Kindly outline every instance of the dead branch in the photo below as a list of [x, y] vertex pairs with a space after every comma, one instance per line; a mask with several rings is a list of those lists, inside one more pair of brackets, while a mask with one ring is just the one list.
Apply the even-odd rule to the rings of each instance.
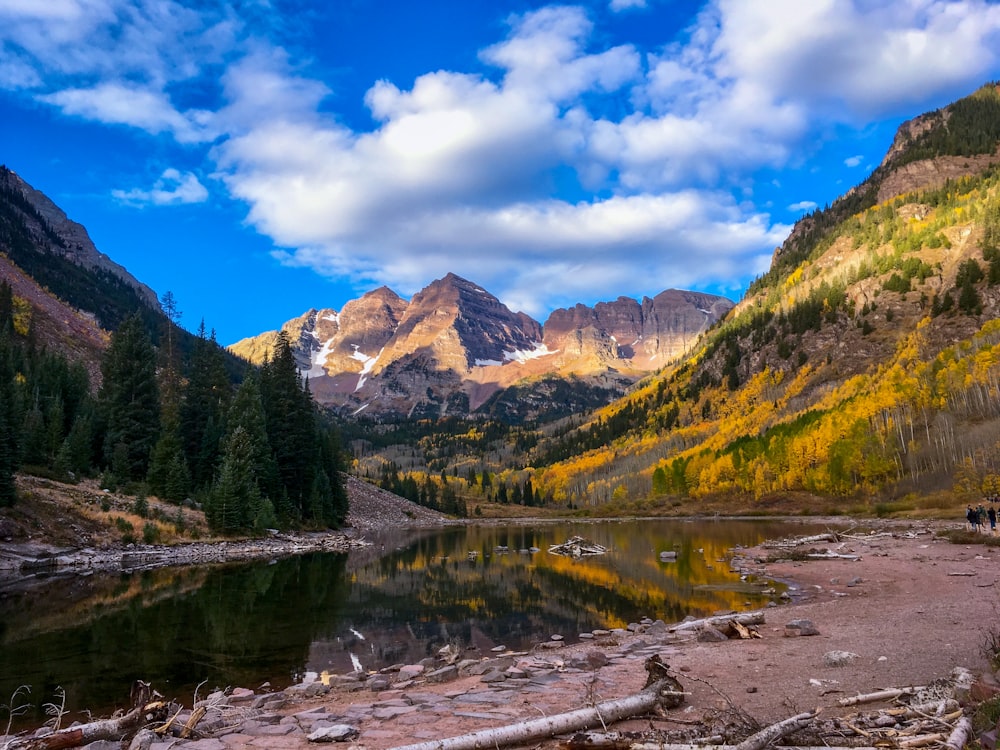
[[769, 726], [752, 735], [735, 746], [735, 750], [761, 750], [778, 739], [808, 726], [818, 714], [818, 709], [793, 716]]
[[96, 721], [63, 729], [41, 737], [26, 738], [22, 740], [16, 740], [9, 745], [9, 750], [63, 750], [76, 747], [100, 740], [120, 741], [131, 736], [146, 722], [164, 720], [167, 704], [161, 701], [155, 701], [135, 708], [120, 717]]
[[827, 533], [817, 535], [800, 537], [774, 541], [765, 541], [762, 546], [766, 548], [792, 548], [803, 545], [824, 542], [828, 542], [832, 543], [838, 541], [838, 535], [831, 533]]
[[927, 689], [923, 686], [911, 686], [913, 687], [892, 688], [865, 694], [860, 694], [843, 698], [838, 700], [839, 706], [850, 706], [885, 700], [893, 700], [905, 695], [912, 695], [922, 690]]
[[700, 629], [707, 625], [724, 631], [729, 624], [735, 622], [745, 626], [765, 624], [764, 611], [754, 611], [756, 612], [735, 613], [691, 620], [674, 625], [669, 628], [670, 632], [681, 632]]
[[[735, 750], [739, 745], [684, 743], [637, 742], [628, 745], [628, 750]], [[873, 746], [832, 746], [828, 745], [816, 746], [804, 746], [783, 745], [775, 746], [773, 750], [885, 750], [885, 748], [877, 748]]]
[[805, 556], [809, 559], [815, 560], [828, 559], [841, 559], [855, 561], [860, 559], [860, 555], [844, 553], [845, 554], [830, 552], [824, 552], [822, 553], [810, 553]]
[[683, 693], [678, 694], [679, 683], [673, 678], [665, 675], [667, 666], [655, 656], [647, 660], [646, 667], [651, 680], [639, 693], [622, 698], [602, 702], [592, 707], [490, 729], [485, 729], [459, 736], [398, 747], [393, 750], [475, 750], [525, 744], [563, 734], [582, 730], [599, 725], [605, 727], [609, 724], [659, 708], [679, 705], [683, 700]]
[[972, 728], [971, 720], [967, 717], [963, 716], [958, 722], [950, 734], [945, 742], [945, 747], [949, 750], [962, 750], [972, 734]]
[[201, 706], [194, 710], [185, 724], [179, 735], [180, 738], [185, 739], [189, 737], [196, 726], [205, 715], [207, 712], [207, 707]]
[[133, 684], [130, 697], [133, 708], [122, 716], [87, 723], [58, 730], [43, 736], [18, 739], [8, 745], [7, 750], [62, 750], [76, 747], [100, 740], [122, 741], [131, 737], [145, 724], [151, 722], [162, 722], [166, 719], [168, 705], [149, 683], [137, 679]]
[[934, 744], [938, 744], [946, 739], [942, 733], [933, 733], [899, 741], [898, 746], [901, 748], [919, 748]]

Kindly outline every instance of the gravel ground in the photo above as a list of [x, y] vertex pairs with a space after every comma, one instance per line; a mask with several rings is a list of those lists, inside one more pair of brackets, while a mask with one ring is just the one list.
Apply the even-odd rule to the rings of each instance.
[[449, 522], [448, 516], [416, 504], [353, 476], [345, 475], [346, 485], [350, 502], [350, 508], [347, 521], [350, 528], [363, 532], [380, 532], [404, 526], [415, 527], [439, 526]]

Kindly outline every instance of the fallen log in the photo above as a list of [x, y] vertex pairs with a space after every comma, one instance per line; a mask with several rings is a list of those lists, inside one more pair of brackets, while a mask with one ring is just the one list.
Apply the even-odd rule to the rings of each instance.
[[397, 747], [392, 750], [476, 750], [526, 744], [539, 740], [600, 725], [605, 726], [623, 719], [650, 712], [655, 708], [677, 706], [683, 699], [683, 692], [679, 683], [672, 677], [663, 676], [666, 666], [655, 656], [647, 661], [646, 667], [652, 681], [638, 693], [623, 698], [605, 701], [592, 707], [495, 728], [481, 730], [458, 736]]
[[156, 701], [135, 708], [120, 717], [101, 720], [59, 730], [43, 736], [15, 740], [7, 745], [7, 750], [66, 750], [101, 740], [118, 741], [131, 737], [144, 723], [152, 721], [164, 721], [167, 704], [163, 701]]
[[40, 737], [29, 737], [16, 739], [4, 746], [4, 750], [66, 750], [101, 740], [108, 740], [121, 742], [132, 737], [148, 722], [164, 722], [170, 705], [146, 681], [136, 680], [131, 689], [131, 699], [132, 709], [123, 715], [57, 730]]
[[[761, 750], [779, 739], [808, 726], [818, 714], [818, 710], [799, 714], [768, 726], [735, 745], [710, 744], [702, 742], [678, 743], [632, 742], [618, 733], [589, 733], [576, 735], [566, 744], [567, 750]], [[825, 746], [821, 750], [833, 750]], [[782, 748], [782, 750], [792, 750], [792, 748]], [[861, 750], [859, 747], [851, 750]]]
[[968, 717], [963, 716], [958, 722], [948, 737], [945, 742], [945, 747], [949, 750], [961, 750], [969, 740], [973, 729], [971, 721]]
[[766, 541], [762, 546], [766, 548], [792, 548], [806, 544], [814, 544], [822, 542], [829, 542], [831, 543], [839, 541], [837, 535], [832, 533], [826, 533], [817, 535], [794, 538], [775, 541]]
[[865, 694], [860, 694], [843, 698], [837, 701], [840, 706], [849, 706], [885, 700], [892, 700], [907, 695], [912, 695], [919, 691], [926, 689], [924, 686], [910, 686], [912, 687], [892, 688]]
[[861, 559], [860, 555], [845, 553], [823, 552], [825, 553], [810, 553], [806, 555], [807, 559], [817, 560], [828, 559], [841, 559], [855, 561]]
[[736, 745], [734, 750], [761, 750], [777, 740], [809, 725], [818, 713], [818, 709], [793, 716], [764, 728]]
[[952, 698], [948, 698], [921, 704], [903, 706], [899, 708], [886, 710], [885, 714], [898, 718], [909, 719], [921, 717], [946, 720], [956, 711], [960, 711], [959, 702]]
[[721, 630], [728, 627], [730, 623], [736, 622], [743, 626], [764, 624], [765, 620], [763, 610], [754, 612], [735, 613], [691, 620], [673, 625], [669, 627], [669, 632], [681, 632], [689, 630], [698, 630], [707, 625]]
[[940, 733], [935, 733], [898, 741], [899, 748], [919, 748], [940, 743], [945, 740], [945, 736]]
[[573, 557], [589, 556], [605, 554], [609, 549], [597, 543], [579, 536], [575, 536], [561, 544], [551, 545], [548, 550], [549, 553], [554, 554]]
[[[739, 746], [730, 744], [666, 743], [644, 742], [635, 742], [621, 748], [624, 750], [734, 750]], [[883, 747], [867, 746], [835, 746], [827, 745], [811, 746], [789, 745], [776, 745], [773, 750], [887, 750]]]

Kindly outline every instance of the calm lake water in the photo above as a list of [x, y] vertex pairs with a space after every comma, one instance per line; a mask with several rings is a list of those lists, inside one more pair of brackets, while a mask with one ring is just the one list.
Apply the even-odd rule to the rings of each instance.
[[[315, 554], [269, 562], [195, 569], [163, 569], [110, 576], [96, 575], [54, 579], [43, 588], [0, 587], [0, 706], [19, 685], [31, 685], [30, 701], [37, 706], [52, 700], [58, 686], [65, 689], [68, 707], [103, 712], [126, 703], [132, 679], [145, 679], [167, 696], [189, 702], [197, 684], [207, 680], [201, 695], [218, 685], [256, 687], [267, 680], [277, 688], [302, 680], [307, 673], [343, 673], [419, 661], [451, 643], [469, 651], [471, 657], [486, 655], [498, 644], [519, 650], [559, 633], [572, 643], [582, 631], [623, 627], [644, 617], [672, 622], [725, 609], [751, 609], [767, 604], [766, 581], [743, 581], [728, 568], [733, 547], [754, 545], [766, 539], [825, 530], [816, 526], [765, 521], [644, 521], [457, 527], [379, 541], [373, 548], [351, 555]], [[548, 553], [548, 548], [577, 534], [610, 549], [607, 554], [574, 559]], [[660, 562], [660, 551], [676, 551], [674, 562]], [[40, 708], [27, 721], [45, 719]]]

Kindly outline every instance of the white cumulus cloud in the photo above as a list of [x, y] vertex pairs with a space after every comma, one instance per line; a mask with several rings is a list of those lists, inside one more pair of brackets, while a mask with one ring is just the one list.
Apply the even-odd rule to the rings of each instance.
[[146, 190], [135, 188], [128, 190], [117, 189], [112, 191], [113, 197], [121, 202], [134, 205], [154, 204], [159, 206], [202, 203], [207, 200], [209, 195], [208, 191], [195, 174], [189, 172], [183, 173], [174, 168], [167, 168], [151, 189]]
[[794, 212], [810, 212], [816, 209], [818, 205], [815, 201], [804, 200], [789, 205], [787, 210]]
[[[507, 34], [481, 49], [474, 69], [421, 70], [408, 80], [371, 80], [363, 102], [371, 119], [342, 117], [335, 79], [325, 80], [308, 56], [278, 41], [288, 30], [267, 27], [277, 4], [182, 0], [0, 0], [0, 88], [70, 116], [158, 135], [184, 147], [186, 164], [201, 154], [200, 174], [210, 174], [246, 207], [247, 223], [275, 243], [278, 260], [366, 286], [381, 282], [409, 294], [450, 270], [481, 283], [516, 308], [539, 314], [554, 305], [679, 287], [728, 288], [737, 296], [746, 281], [767, 269], [773, 249], [791, 228], [753, 200], [759, 171], [801, 165], [836, 126], [862, 127], [886, 115], [899, 117], [955, 91], [970, 92], [1000, 67], [1000, 5], [982, 0], [707, 0], [682, 34], [650, 43], [609, 42], [608, 15], [642, 7], [644, 19], [671, 4], [616, 0], [592, 12], [574, 5], [551, 5], [509, 17]], [[209, 193], [194, 172], [166, 170], [151, 188], [114, 191], [118, 201], [164, 205], [206, 201]], [[815, 209], [813, 200], [787, 206], [792, 213]], [[843, 160], [846, 166], [861, 166], [858, 156]]]

